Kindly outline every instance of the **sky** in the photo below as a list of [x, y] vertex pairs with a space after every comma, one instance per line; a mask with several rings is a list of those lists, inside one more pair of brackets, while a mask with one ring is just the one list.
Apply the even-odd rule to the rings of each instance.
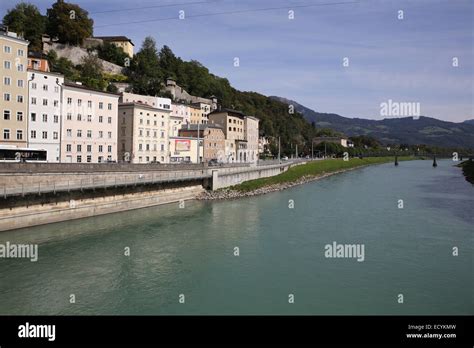
[[[289, 98], [318, 112], [336, 113], [348, 117], [382, 119], [381, 104], [389, 101], [403, 103], [419, 103], [421, 115], [456, 122], [474, 118], [473, 100], [474, 96], [474, 0], [211, 0], [71, 0], [86, 10], [94, 20], [94, 36], [123, 35], [133, 40], [137, 52], [145, 36], [153, 36], [159, 46], [167, 45], [184, 60], [198, 60], [216, 75], [227, 78], [236, 89]], [[44, 15], [54, 0], [31, 0]], [[19, 1], [9, 0], [0, 2], [1, 17]], [[457, 58], [458, 66], [453, 66], [453, 58]], [[184, 10], [184, 19], [179, 19], [180, 12]], [[239, 58], [239, 66], [235, 66], [235, 58]], [[348, 58], [348, 66], [344, 66], [344, 58]], [[295, 14], [291, 20], [289, 11]], [[402, 20], [399, 11], [404, 11]]]

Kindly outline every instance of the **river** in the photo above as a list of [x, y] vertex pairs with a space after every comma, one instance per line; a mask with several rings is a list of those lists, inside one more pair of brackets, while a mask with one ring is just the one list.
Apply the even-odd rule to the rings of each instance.
[[[174, 204], [0, 233], [0, 243], [39, 243], [39, 258], [36, 263], [26, 259], [0, 259], [0, 314], [286, 314], [473, 314], [473, 279], [474, 187], [463, 178], [461, 170], [448, 160], [440, 160], [434, 169], [429, 161], [401, 162], [398, 167], [388, 164], [365, 167], [283, 191], [262, 196], [231, 201], [190, 201], [182, 208]], [[334, 242], [364, 245], [364, 260], [360, 262], [353, 258], [325, 258], [325, 246]], [[458, 256], [453, 256], [453, 246], [459, 248]], [[289, 303], [289, 294], [294, 295], [294, 303]], [[71, 294], [75, 295], [75, 303], [70, 303]], [[399, 294], [403, 294], [403, 303], [398, 302]], [[399, 199], [403, 200], [403, 209], [399, 208]]]

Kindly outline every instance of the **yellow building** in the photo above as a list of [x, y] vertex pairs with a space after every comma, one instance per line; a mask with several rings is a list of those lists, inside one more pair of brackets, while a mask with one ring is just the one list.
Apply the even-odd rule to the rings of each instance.
[[131, 57], [135, 56], [134, 55], [134, 45], [132, 41], [128, 38], [124, 36], [102, 36], [100, 37], [94, 37], [94, 39], [99, 39], [105, 42], [111, 43], [120, 48], [127, 54]]
[[0, 73], [1, 79], [0, 84], [1, 88], [0, 103], [0, 144], [21, 147], [27, 147], [27, 120], [28, 92], [27, 69], [28, 62], [27, 58], [29, 42], [18, 37], [15, 33], [9, 32], [7, 28], [3, 27], [0, 30]]

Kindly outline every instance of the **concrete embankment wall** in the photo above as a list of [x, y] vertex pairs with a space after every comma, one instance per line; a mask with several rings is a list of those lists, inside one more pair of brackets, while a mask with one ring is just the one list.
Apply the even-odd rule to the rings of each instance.
[[0, 231], [15, 229], [26, 227], [100, 215], [170, 203], [193, 199], [204, 190], [201, 184], [190, 183], [186, 186], [171, 188], [150, 187], [145, 189], [142, 187], [140, 191], [133, 191], [129, 192], [109, 190], [108, 194], [97, 192], [93, 195], [86, 195], [80, 192], [65, 193], [54, 197], [30, 198], [16, 201], [8, 207], [4, 205], [0, 211]]
[[[0, 231], [8, 230], [111, 213], [169, 203], [193, 199], [206, 188], [218, 189], [235, 185], [247, 181], [277, 175], [288, 170], [292, 166], [300, 164], [286, 162], [286, 163], [261, 166], [198, 167], [194, 166], [182, 167], [178, 170], [172, 167], [157, 172], [156, 167], [124, 168], [120, 166], [103, 171], [90, 167], [88, 172], [77, 167], [75, 171], [69, 171], [63, 166], [57, 168], [53, 166], [43, 167], [49, 169], [41, 173], [30, 170], [20, 170], [16, 172], [8, 172], [11, 168], [4, 167], [0, 172]], [[124, 182], [128, 185], [119, 185]]]
[[212, 171], [212, 189], [215, 190], [236, 185], [248, 181], [278, 175], [287, 171], [290, 167], [306, 163], [307, 162], [300, 162], [296, 163], [285, 163], [267, 166], [259, 166], [243, 168], [229, 168]]

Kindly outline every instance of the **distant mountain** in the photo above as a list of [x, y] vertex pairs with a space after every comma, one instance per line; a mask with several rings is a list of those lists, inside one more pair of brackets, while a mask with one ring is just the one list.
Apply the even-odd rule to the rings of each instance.
[[306, 107], [294, 101], [281, 97], [271, 96], [270, 98], [295, 106], [295, 111], [299, 112], [310, 122], [314, 122], [318, 128], [330, 128], [336, 131], [344, 133], [348, 136], [365, 135], [371, 136], [386, 144], [393, 143], [416, 144], [422, 144], [445, 147], [460, 147], [474, 149], [474, 120], [470, 120], [460, 123], [456, 123], [438, 120], [433, 118], [421, 116], [417, 120], [410, 117], [385, 119], [381, 120], [373, 120], [357, 118], [348, 118], [336, 114], [324, 113], [320, 113]]

